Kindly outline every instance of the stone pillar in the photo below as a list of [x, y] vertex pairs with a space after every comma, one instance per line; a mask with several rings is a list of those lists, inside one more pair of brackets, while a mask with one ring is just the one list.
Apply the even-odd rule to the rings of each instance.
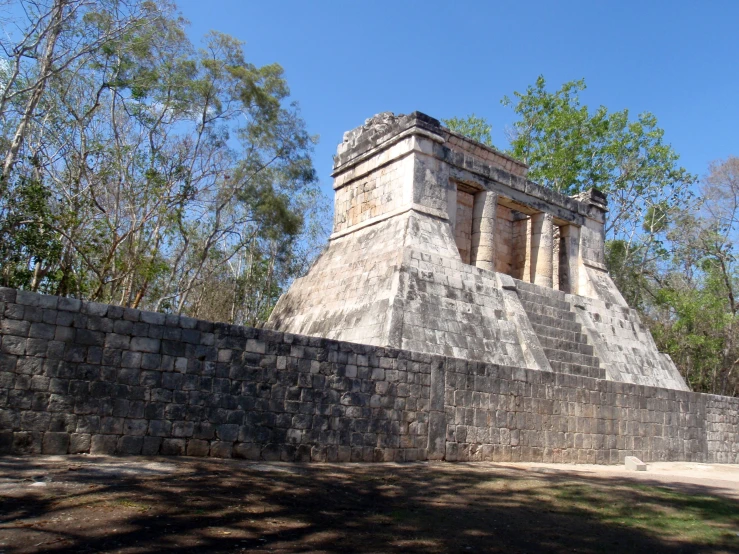
[[572, 197], [587, 206], [587, 212], [585, 224], [581, 229], [581, 238], [580, 255], [584, 261], [603, 266], [603, 270], [605, 270], [605, 222], [607, 210], [607, 201], [605, 195], [596, 189], [590, 189]]
[[567, 225], [560, 228], [559, 268], [560, 282], [560, 290], [570, 294], [578, 294], [578, 285], [580, 230], [579, 226], [571, 225]]
[[482, 191], [475, 194], [474, 198], [471, 247], [471, 263], [480, 268], [491, 271], [495, 271], [495, 229], [497, 214], [497, 203], [498, 197], [497, 193], [490, 191]]
[[547, 213], [538, 213], [531, 216], [531, 268], [532, 282], [537, 285], [551, 288], [553, 283], [553, 222], [552, 215]]
[[520, 253], [517, 258], [519, 261], [519, 279], [525, 282], [531, 282], [531, 278], [532, 274], [531, 269], [531, 217], [526, 218], [518, 223], [520, 226], [518, 230], [519, 234], [516, 246], [520, 249]]

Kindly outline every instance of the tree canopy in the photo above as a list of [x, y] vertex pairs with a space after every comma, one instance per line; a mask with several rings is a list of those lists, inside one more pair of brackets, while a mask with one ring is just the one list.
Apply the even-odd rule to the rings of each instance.
[[266, 317], [284, 285], [308, 264], [325, 222], [311, 154], [316, 139], [307, 132], [279, 65], [256, 66], [247, 60], [243, 43], [223, 33], [211, 32], [198, 49], [186, 38], [184, 21], [171, 3], [140, 0], [27, 0], [13, 17], [14, 32], [0, 39], [0, 143], [6, 153], [0, 183], [0, 279], [3, 285], [124, 305], [252, 324]]
[[450, 119], [442, 119], [442, 123], [451, 130], [486, 145], [494, 148], [491, 135], [492, 127], [484, 118], [477, 117], [474, 113], [462, 118], [454, 117]]
[[[737, 321], [739, 306], [739, 272], [735, 261], [739, 227], [739, 158], [733, 157], [713, 163], [702, 182], [683, 168], [652, 113], [643, 113], [633, 117], [627, 109], [609, 111], [604, 105], [592, 110], [581, 102], [580, 95], [586, 88], [584, 80], [569, 81], [553, 92], [549, 88], [541, 75], [532, 86], [501, 101], [517, 115], [509, 131], [509, 154], [529, 165], [529, 179], [570, 196], [593, 187], [608, 194], [609, 208], [606, 232], [606, 261], [615, 282], [631, 306], [637, 307], [650, 327], [661, 350], [670, 354], [694, 390], [739, 396], [739, 327]], [[444, 120], [449, 128], [479, 141], [492, 128], [482, 117]]]

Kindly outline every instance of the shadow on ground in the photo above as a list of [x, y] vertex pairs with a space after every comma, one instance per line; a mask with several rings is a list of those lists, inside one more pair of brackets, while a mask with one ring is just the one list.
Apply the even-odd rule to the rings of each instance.
[[232, 460], [68, 458], [45, 462], [34, 459], [0, 458], [0, 553], [43, 552], [66, 553], [97, 552], [232, 552], [236, 551], [319, 552], [631, 552], [670, 553], [739, 551], [739, 502], [699, 485], [679, 491], [621, 480], [611, 481], [565, 472], [544, 473], [485, 464], [453, 464], [311, 465], [246, 463]]

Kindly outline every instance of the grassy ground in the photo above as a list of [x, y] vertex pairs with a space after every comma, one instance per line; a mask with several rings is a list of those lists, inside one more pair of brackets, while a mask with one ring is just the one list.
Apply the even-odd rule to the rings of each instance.
[[739, 552], [739, 501], [715, 489], [691, 485], [670, 487], [619, 478], [610, 479], [562, 471], [544, 472], [485, 464], [319, 465], [260, 464], [190, 459], [131, 460], [93, 459], [25, 460], [0, 458], [0, 553], [39, 552], [228, 552], [251, 551], [294, 552], [652, 552]]

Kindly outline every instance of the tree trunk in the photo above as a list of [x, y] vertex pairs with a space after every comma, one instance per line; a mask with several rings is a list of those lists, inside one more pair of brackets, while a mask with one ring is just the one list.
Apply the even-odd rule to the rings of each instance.
[[41, 59], [39, 75], [39, 79], [32, 91], [4, 162], [2, 176], [4, 180], [8, 179], [17, 158], [31, 120], [43, 93], [50, 75], [55, 46], [62, 29], [63, 11], [69, 0], [56, 0], [53, 14], [51, 18], [49, 35], [44, 53]]

